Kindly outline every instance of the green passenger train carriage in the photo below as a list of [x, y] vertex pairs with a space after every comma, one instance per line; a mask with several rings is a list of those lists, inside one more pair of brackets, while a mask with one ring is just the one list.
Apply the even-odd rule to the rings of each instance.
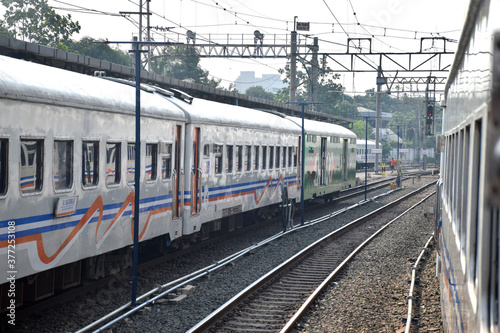
[[[330, 199], [337, 195], [340, 190], [354, 186], [356, 182], [356, 135], [351, 131], [346, 128], [339, 125], [304, 119], [305, 140], [304, 193], [304, 200], [313, 199], [320, 196], [325, 198], [325, 200]], [[287, 117], [292, 121], [302, 127], [302, 119], [294, 117]]]

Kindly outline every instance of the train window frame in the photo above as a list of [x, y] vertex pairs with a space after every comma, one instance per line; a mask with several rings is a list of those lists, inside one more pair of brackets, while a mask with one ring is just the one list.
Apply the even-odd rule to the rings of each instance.
[[[67, 192], [72, 190], [74, 182], [74, 139], [64, 139], [54, 138], [53, 143], [53, 149], [52, 178], [52, 182], [53, 188], [56, 193]], [[60, 181], [61, 177], [58, 177], [59, 182], [59, 186], [57, 186], [58, 182], [57, 183], [56, 178], [59, 173], [56, 174], [56, 170], [59, 170], [66, 174], [65, 180], [65, 186], [63, 187], [60, 186]], [[65, 158], [65, 160], [61, 162], [61, 158]], [[58, 157], [56, 161], [56, 155], [59, 155], [59, 159]], [[61, 153], [57, 153], [62, 150], [64, 151]], [[59, 147], [55, 148], [57, 144]]]
[[109, 146], [113, 145], [116, 149], [115, 156], [115, 160], [114, 164], [115, 168], [114, 181], [109, 183], [108, 178], [108, 172], [109, 168], [105, 171], [106, 176], [105, 183], [108, 188], [112, 188], [120, 186], [122, 178], [121, 162], [122, 156], [121, 157], [122, 151], [122, 142], [120, 141], [108, 140], [110, 141], [106, 141], [106, 148], [105, 150], [106, 160], [104, 164], [105, 169], [112, 163], [108, 163], [108, 153], [110, 150]]
[[235, 171], [240, 174], [243, 170], [243, 145], [236, 145], [236, 158], [235, 156], [236, 166]]
[[262, 165], [261, 170], [267, 170], [268, 165], [267, 164], [267, 157], [268, 147], [266, 146], [262, 146], [262, 162], [261, 160]]
[[213, 145], [214, 161], [214, 174], [217, 176], [221, 176], [223, 173], [223, 160], [224, 162], [223, 155], [224, 144], [218, 144], [214, 143]]
[[245, 159], [244, 165], [245, 165], [244, 169], [246, 172], [250, 172], [252, 169], [252, 146], [250, 145], [245, 145], [244, 147], [245, 153], [244, 151]]
[[281, 148], [280, 146], [276, 146], [274, 155], [275, 159], [274, 165], [276, 170], [282, 169], [281, 168]]
[[293, 167], [296, 168], [298, 167], [298, 150], [299, 152], [298, 146], [293, 146]]
[[[478, 258], [479, 254], [478, 243], [479, 215], [481, 209], [479, 199], [479, 191], [478, 191], [481, 175], [480, 160], [482, 157], [481, 149], [483, 136], [482, 119], [479, 119], [474, 122], [470, 132], [470, 148], [473, 150], [469, 160], [473, 162], [469, 167], [469, 187], [471, 191], [469, 195], [471, 208], [468, 212], [469, 216], [467, 232], [467, 259], [468, 265], [466, 274], [468, 283], [469, 293], [471, 299], [475, 299], [477, 294], [478, 286], [478, 266], [479, 262]], [[446, 193], [449, 197], [450, 192]], [[450, 177], [449, 172], [447, 177]], [[452, 171], [448, 169], [450, 173]]]
[[287, 167], [287, 146], [283, 146], [282, 149], [282, 162], [281, 164], [283, 169], [286, 169]]
[[209, 144], [205, 144], [203, 147], [203, 158], [205, 159], [209, 159], [210, 157], [210, 146]]
[[269, 157], [268, 161], [269, 163], [268, 168], [269, 170], [273, 170], [274, 168], [274, 146], [269, 146]]
[[226, 161], [227, 161], [226, 166], [226, 173], [231, 174], [233, 173], [234, 167], [234, 145], [226, 145], [226, 156], [227, 154]]
[[173, 164], [172, 165], [173, 157], [173, 146], [174, 146], [173, 142], [162, 142], [160, 145], [161, 170], [161, 178], [163, 182], [166, 182], [171, 180], [172, 178]]
[[[93, 139], [82, 139], [82, 152], [81, 159], [82, 163], [81, 174], [81, 183], [84, 190], [94, 189], [98, 187], [100, 178], [99, 166], [100, 156], [100, 141]], [[93, 164], [93, 171], [89, 167], [89, 172], [93, 172], [91, 177], [92, 181], [89, 183], [84, 183], [84, 181], [87, 177], [85, 175], [87, 171], [87, 167], [85, 165], [86, 161]], [[93, 144], [93, 149], [92, 156], [95, 158], [91, 161], [87, 161], [89, 160], [83, 155], [89, 150], [85, 148], [85, 144]]]
[[[150, 142], [146, 142], [146, 147], [144, 157], [145, 155], [145, 175], [146, 183], [150, 183], [148, 184], [155, 183], [158, 179], [158, 157], [159, 153], [158, 142], [156, 141], [152, 141]], [[149, 176], [148, 169], [148, 149], [152, 149], [151, 156], [151, 176]]]
[[467, 237], [467, 217], [469, 214], [468, 208], [469, 194], [469, 185], [468, 187], [469, 180], [470, 158], [470, 148], [471, 150], [470, 141], [471, 134], [470, 131], [470, 124], [463, 129], [463, 140], [462, 173], [462, 183], [463, 185], [461, 193], [462, 201], [460, 204], [461, 210], [460, 215], [462, 216], [461, 221], [461, 254], [463, 262], [467, 261], [466, 260], [466, 256], [467, 250], [466, 251]]
[[[126, 183], [130, 186], [134, 186], [135, 184], [135, 174], [137, 167], [136, 169], [135, 162], [135, 142], [133, 142], [129, 141], [128, 143], [127, 141], [127, 146], [126, 173]], [[133, 168], [133, 172], [131, 172], [131, 168]], [[133, 149], [133, 154], [132, 152]]]
[[260, 170], [260, 146], [256, 145], [253, 147], [254, 151], [253, 169], [254, 172], [256, 172]]
[[[44, 166], [45, 138], [33, 137], [21, 137], [20, 141], [21, 151], [21, 159], [19, 164], [20, 168], [19, 175], [19, 187], [21, 195], [25, 196], [36, 195], [41, 194], [43, 190], [44, 180]], [[22, 154], [22, 142], [35, 142], [37, 145], [36, 149], [37, 151], [37, 155], [40, 155], [40, 158], [36, 160], [36, 173], [40, 175], [40, 177], [35, 178], [35, 188], [31, 190], [23, 190], [22, 180], [24, 179], [22, 169], [23, 165], [22, 160], [23, 155]]]
[[9, 188], [9, 155], [10, 139], [6, 137], [0, 137], [0, 198], [5, 198], [8, 192]]

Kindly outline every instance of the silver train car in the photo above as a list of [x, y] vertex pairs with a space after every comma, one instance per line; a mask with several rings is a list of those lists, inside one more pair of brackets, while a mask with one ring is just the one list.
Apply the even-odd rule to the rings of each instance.
[[[11, 58], [0, 56], [0, 255], [0, 272], [7, 272], [0, 279], [1, 310], [5, 310], [9, 301], [7, 294], [12, 283], [16, 283], [16, 305], [42, 299], [56, 292], [130, 267], [132, 263], [131, 248], [133, 241], [133, 215], [139, 213], [139, 246], [163, 252], [173, 247], [180, 247], [240, 228], [258, 216], [266, 218], [277, 213], [285, 189], [290, 200], [300, 202], [301, 127], [286, 117], [271, 113], [192, 98], [181, 92], [143, 85], [141, 92], [141, 146], [140, 167], [135, 167], [135, 87], [109, 79], [92, 77]], [[344, 160], [354, 164], [354, 133], [342, 127], [333, 132], [331, 124], [325, 124], [324, 142], [326, 151], [332, 141], [345, 142]], [[354, 183], [355, 172], [345, 172], [345, 178], [340, 179], [336, 187], [318, 193], [325, 195]], [[134, 180], [136, 171], [140, 173], [140, 207], [134, 207]], [[311, 158], [306, 154], [306, 166]]]
[[357, 141], [356, 164], [356, 169], [363, 169], [367, 166], [369, 168], [373, 168], [375, 164], [375, 154], [371, 150], [376, 148], [376, 143], [374, 140], [370, 140], [358, 139]]
[[441, 174], [438, 184], [436, 229], [439, 236], [438, 269], [441, 291], [442, 316], [445, 332], [499, 332], [500, 308], [499, 304], [500, 232], [499, 223], [500, 185], [500, 22], [497, 18], [500, 13], [500, 0], [471, 0], [454, 61], [449, 74], [444, 94], [443, 131], [438, 147], [441, 151]]

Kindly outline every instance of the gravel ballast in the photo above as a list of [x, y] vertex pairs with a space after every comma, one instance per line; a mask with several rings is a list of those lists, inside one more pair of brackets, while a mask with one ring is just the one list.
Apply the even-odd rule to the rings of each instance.
[[[394, 332], [403, 327], [402, 318], [406, 318], [407, 309], [404, 296], [408, 295], [410, 267], [434, 229], [433, 216], [427, 214], [435, 202], [431, 197], [417, 212], [407, 215], [402, 221], [391, 226], [378, 238], [370, 243], [324, 295], [323, 299], [317, 302], [312, 312], [299, 325], [298, 332]], [[185, 332], [244, 288], [315, 240], [359, 216], [411, 191], [423, 183], [414, 184], [410, 181], [405, 189], [363, 206], [359, 209], [345, 213], [327, 222], [289, 234], [243, 257], [234, 263], [212, 273], [208, 277], [189, 283], [195, 287], [194, 293], [177, 303], [168, 302], [154, 305], [112, 327], [112, 332], [134, 332], [143, 331], [166, 332]], [[24, 332], [73, 332], [130, 301], [130, 277], [118, 275], [109, 286], [92, 294], [47, 309], [43, 314], [18, 319], [17, 329]], [[255, 229], [251, 235], [241, 235], [226, 241], [222, 244], [212, 244], [172, 262], [146, 270], [140, 274], [138, 283], [140, 295], [160, 285], [206, 266], [279, 231], [281, 227], [277, 225]], [[421, 285], [430, 285], [429, 290], [422, 289], [422, 304], [418, 303], [421, 323], [425, 322], [428, 329], [440, 329], [439, 291], [433, 263], [434, 246], [424, 266]], [[316, 215], [324, 215], [325, 211], [316, 211]], [[424, 317], [437, 317], [424, 321]], [[433, 272], [426, 275], [428, 269]], [[421, 332], [428, 332], [422, 328]]]

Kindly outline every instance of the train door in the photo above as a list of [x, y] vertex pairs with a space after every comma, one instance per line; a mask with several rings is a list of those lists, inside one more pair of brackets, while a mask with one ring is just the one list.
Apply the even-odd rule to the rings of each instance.
[[[297, 174], [299, 181], [299, 185], [300, 187], [303, 185], [302, 172], [302, 153], [303, 149], [302, 148], [302, 144], [303, 144], [301, 140], [302, 140], [301, 136], [299, 136], [298, 141], [298, 147], [297, 164], [298, 168], [297, 169]], [[265, 168], [265, 164], [263, 164], [263, 169]], [[263, 154], [265, 154], [264, 152], [263, 150]], [[263, 156], [263, 160], [264, 162], [264, 158]]]
[[344, 139], [343, 142], [343, 147], [342, 151], [343, 151], [342, 157], [343, 156], [342, 164], [344, 179], [342, 180], [347, 181], [348, 177], [348, 145], [349, 139]]
[[320, 159], [321, 157], [320, 166], [320, 185], [326, 185], [326, 180], [325, 182], [326, 176], [326, 169], [325, 171], [326, 165], [326, 150], [327, 138], [322, 137], [321, 140], [321, 146]]
[[191, 200], [191, 214], [195, 215], [199, 213], [201, 209], [201, 183], [200, 176], [201, 178], [200, 165], [200, 160], [199, 155], [200, 151], [199, 147], [200, 133], [200, 128], [195, 128], [193, 136], [193, 158], [192, 177]]
[[177, 125], [175, 129], [174, 156], [173, 184], [172, 199], [172, 218], [180, 218], [180, 197], [179, 193], [180, 187], [180, 147], [181, 143], [180, 139], [181, 131], [181, 126]]

